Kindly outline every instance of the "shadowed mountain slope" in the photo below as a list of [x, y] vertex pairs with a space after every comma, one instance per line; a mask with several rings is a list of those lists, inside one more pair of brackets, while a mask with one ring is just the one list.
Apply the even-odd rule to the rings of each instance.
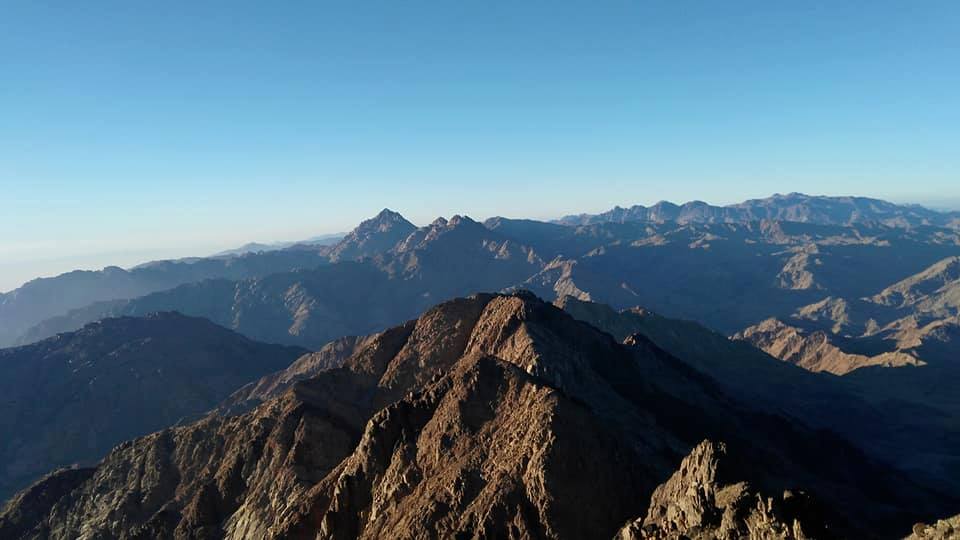
[[960, 452], [960, 431], [955, 420], [960, 416], [960, 400], [953, 391], [958, 371], [950, 366], [930, 365], [897, 369], [866, 367], [839, 378], [827, 373], [814, 373], [775, 358], [743, 341], [731, 340], [694, 322], [669, 319], [639, 308], [617, 311], [605, 305], [565, 297], [557, 302], [568, 313], [610, 333], [619, 339], [637, 332], [694, 368], [714, 378], [727, 392], [760, 408], [798, 418], [809, 425], [834, 431], [853, 441], [875, 458], [909, 473], [912, 477], [951, 493], [960, 494]]
[[64, 334], [29, 346], [0, 350], [0, 463], [0, 494], [3, 498], [52, 469], [76, 463], [91, 465], [117, 443], [173, 424], [186, 417], [204, 413], [242, 385], [285, 366], [306, 351], [301, 349], [260, 344], [204, 320], [171, 313], [160, 313], [141, 318], [106, 319], [69, 334]]

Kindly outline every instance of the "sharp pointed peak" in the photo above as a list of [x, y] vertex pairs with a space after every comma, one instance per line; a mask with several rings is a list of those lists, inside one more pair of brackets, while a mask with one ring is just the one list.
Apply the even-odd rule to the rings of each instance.
[[377, 214], [372, 218], [366, 221], [371, 221], [382, 222], [386, 221], [401, 222], [407, 222], [406, 218], [400, 213], [388, 208], [384, 208]]
[[399, 213], [388, 208], [385, 208], [376, 215], [361, 222], [353, 231], [362, 231], [375, 228], [380, 230], [384, 230], [391, 228], [395, 225], [400, 225], [411, 230], [416, 227]]

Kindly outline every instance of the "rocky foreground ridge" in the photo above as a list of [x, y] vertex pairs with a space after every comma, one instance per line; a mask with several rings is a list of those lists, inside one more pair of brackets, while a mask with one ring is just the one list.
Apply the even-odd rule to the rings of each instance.
[[55, 472], [16, 496], [0, 514], [0, 538], [610, 538], [639, 531], [640, 537], [693, 537], [705, 530], [773, 537], [889, 537], [907, 534], [914, 522], [945, 514], [952, 502], [873, 462], [838, 436], [752, 406], [638, 333], [621, 342], [522, 291], [512, 295], [480, 295], [439, 304], [419, 318], [366, 339], [346, 342], [317, 361], [340, 362], [339, 350], [352, 352], [342, 365], [290, 385], [262, 403], [240, 416], [213, 414], [193, 424], [168, 429], [117, 446], [96, 468]]

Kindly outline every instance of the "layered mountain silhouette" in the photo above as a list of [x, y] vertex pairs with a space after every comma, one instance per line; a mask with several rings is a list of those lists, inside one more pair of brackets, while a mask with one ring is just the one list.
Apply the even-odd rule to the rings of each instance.
[[[92, 537], [469, 537], [772, 538], [884, 537], [916, 536], [943, 535], [960, 507], [960, 363], [960, 233], [956, 216], [874, 200], [792, 194], [725, 207], [661, 204], [546, 222], [497, 217], [481, 223], [460, 215], [418, 227], [387, 209], [330, 246], [299, 245], [229, 256], [151, 263], [137, 268], [71, 273], [0, 295], [0, 343], [34, 344], [0, 351], [0, 370], [10, 369], [9, 402], [3, 409], [5, 494], [51, 472], [12, 499], [0, 515], [0, 538]], [[163, 430], [116, 447], [98, 464], [109, 446], [157, 430]]]
[[0, 350], [0, 498], [4, 499], [30, 482], [57, 467], [96, 463], [108, 450], [119, 442], [160, 429], [211, 409], [241, 385], [286, 366], [304, 350], [258, 343], [202, 319], [186, 317], [175, 313], [160, 313], [141, 318], [106, 319], [73, 333], [65, 334], [25, 347]]
[[[286, 249], [231, 256], [153, 262], [127, 270], [111, 266], [100, 271], [75, 271], [52, 278], [36, 279], [11, 292], [0, 295], [0, 347], [27, 343], [53, 335], [23, 336], [30, 328], [50, 318], [66, 315], [69, 311], [100, 302], [134, 298], [158, 291], [211, 278], [242, 279], [268, 275], [280, 271], [287, 271], [297, 268], [312, 268], [328, 262], [322, 247], [297, 246]], [[75, 329], [91, 320], [84, 320], [68, 329]]]
[[375, 246], [384, 246], [398, 237], [397, 228], [409, 233], [406, 221], [396, 214], [386, 211], [372, 220], [367, 221], [332, 249], [335, 256], [362, 255], [359, 261], [344, 260], [307, 270], [277, 273], [264, 277], [238, 281], [220, 279], [188, 284], [128, 301], [101, 302], [46, 321], [27, 333], [28, 341], [71, 330], [82, 324], [107, 316], [140, 315], [157, 311], [175, 311], [206, 318], [258, 340], [317, 348], [340, 336], [372, 333], [411, 318], [438, 301], [482, 290], [498, 290], [520, 282], [537, 271], [542, 263], [532, 250], [466, 217], [455, 216], [449, 220], [441, 219], [407, 234], [389, 250], [370, 258], [367, 250]]
[[[94, 468], [57, 471], [14, 497], [0, 515], [0, 533], [6, 538], [316, 538], [483, 537], [607, 538], [665, 533], [694, 536], [703, 531], [756, 532], [759, 537], [889, 537], [908, 534], [914, 522], [943, 514], [957, 501], [933, 492], [872, 459], [839, 436], [734, 396], [725, 385], [636, 333], [622, 342], [525, 292], [509, 295], [479, 295], [439, 304], [415, 320], [364, 339], [344, 341], [336, 348], [353, 352], [341, 363], [339, 352], [326, 351], [331, 365], [239, 416], [214, 414], [189, 425], [171, 428], [117, 446]], [[771, 360], [771, 364], [817, 377], [792, 366]]]
[[[524, 286], [545, 297], [573, 294], [622, 308], [641, 305], [669, 316], [695, 319], [729, 335], [771, 317], [784, 317], [825, 297], [859, 298], [871, 295], [943, 259], [957, 255], [960, 233], [948, 228], [955, 217], [923, 209], [871, 200], [790, 195], [743, 203], [736, 207], [772, 209], [766, 213], [749, 213], [722, 220], [658, 220], [598, 219], [575, 225], [495, 218], [480, 224], [466, 218], [441, 219], [420, 229], [389, 209], [364, 222], [334, 246], [299, 246], [241, 256], [152, 263], [127, 271], [113, 268], [100, 272], [76, 273], [31, 283], [0, 297], [0, 344], [30, 343], [110, 315], [141, 312], [131, 305], [145, 295], [213, 279], [246, 283], [232, 286], [240, 290], [281, 273], [290, 288], [321, 265], [365, 262], [392, 280], [404, 277], [402, 288], [424, 295], [419, 310], [437, 301], [475, 291]], [[328, 339], [346, 334], [363, 334], [395, 324], [420, 312], [412, 309], [390, 317], [389, 308], [377, 306], [361, 314], [365, 320], [381, 319], [374, 325], [350, 325], [353, 309], [335, 310], [340, 328], [315, 339], [288, 324], [289, 332], [261, 329], [255, 337], [319, 347]], [[810, 219], [828, 210], [794, 211], [796, 205], [847, 209], [844, 219]], [[220, 282], [193, 289], [200, 298], [231, 286]], [[185, 291], [170, 294], [170, 300], [149, 300], [187, 311], [186, 302], [172, 299]], [[192, 314], [208, 316], [229, 327], [240, 329], [240, 324], [196, 309]], [[927, 216], [905, 221], [882, 218], [888, 215]], [[211, 299], [210, 311], [234, 309]], [[446, 234], [447, 229], [461, 231], [464, 236]], [[344, 269], [332, 269], [333, 275], [350, 273]]]
[[571, 225], [580, 225], [610, 222], [621, 222], [736, 223], [769, 220], [799, 222], [826, 225], [879, 224], [898, 227], [932, 226], [954, 228], [960, 227], [960, 212], [943, 213], [915, 205], [898, 205], [883, 200], [860, 197], [842, 197], [812, 196], [799, 193], [791, 193], [784, 195], [778, 194], [766, 199], [755, 199], [727, 206], [713, 206], [698, 200], [679, 205], [666, 201], [662, 201], [650, 207], [637, 205], [626, 208], [617, 207], [607, 212], [595, 215], [585, 214], [561, 218], [558, 222]]

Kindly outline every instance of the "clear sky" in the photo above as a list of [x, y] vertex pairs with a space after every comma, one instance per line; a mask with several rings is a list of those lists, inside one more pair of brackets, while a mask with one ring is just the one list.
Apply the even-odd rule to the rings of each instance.
[[945, 206], [960, 202], [960, 4], [955, 1], [771, 2], [607, 1], [374, 1], [67, 1], [14, 0], [0, 3], [0, 290], [12, 289], [27, 279], [70, 269], [210, 252], [252, 241], [288, 240], [348, 229], [361, 219], [389, 206], [419, 223], [450, 214], [546, 217], [664, 199], [728, 203], [778, 192], [866, 195]]

